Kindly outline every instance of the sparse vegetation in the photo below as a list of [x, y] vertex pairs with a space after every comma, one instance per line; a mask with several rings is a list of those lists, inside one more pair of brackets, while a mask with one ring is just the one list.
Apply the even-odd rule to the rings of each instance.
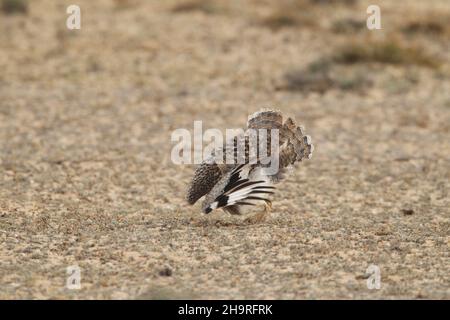
[[23, 14], [27, 13], [28, 9], [28, 0], [1, 0], [1, 9], [4, 13], [9, 14], [17, 14], [15, 13]]
[[120, 10], [125, 9], [131, 8], [137, 5], [137, 4], [136, 0], [114, 0], [115, 8]]
[[276, 3], [271, 13], [265, 16], [260, 20], [260, 24], [275, 31], [285, 28], [292, 27], [304, 27], [302, 26], [312, 27], [317, 25], [317, 20], [315, 17], [317, 13], [315, 6], [308, 1], [302, 0], [295, 1], [281, 1]]
[[338, 5], [351, 6], [355, 4], [357, 0], [345, 0], [341, 1], [337, 0], [283, 0], [275, 2], [271, 13], [265, 16], [261, 20], [261, 25], [268, 27], [273, 30], [277, 31], [283, 28], [294, 27], [320, 27], [320, 17], [330, 14]]
[[290, 27], [298, 25], [299, 22], [297, 17], [293, 13], [289, 12], [282, 12], [278, 11], [280, 12], [275, 12], [268, 16], [264, 18], [261, 22], [261, 24], [266, 26], [273, 30], [278, 30], [285, 27]]
[[412, 33], [416, 34], [417, 33], [434, 34], [439, 35], [445, 32], [446, 26], [437, 21], [415, 21], [407, 24], [403, 29], [404, 32], [408, 33]]
[[293, 91], [302, 91], [306, 92], [310, 91], [322, 93], [334, 88], [336, 89], [345, 90], [360, 91], [372, 85], [366, 74], [357, 69], [348, 69], [343, 70], [337, 66], [334, 66], [327, 61], [323, 60], [319, 60], [310, 64], [307, 68], [298, 70], [288, 71], [284, 76], [284, 81], [285, 85], [281, 88]]
[[314, 4], [327, 5], [332, 5], [339, 4], [344, 5], [351, 6], [355, 5], [358, 1], [359, 0], [310, 0], [308, 1]]
[[331, 59], [336, 62], [344, 64], [367, 63], [374, 62], [379, 63], [403, 65], [418, 65], [432, 68], [436, 68], [440, 66], [441, 62], [438, 58], [427, 54], [423, 48], [418, 46], [407, 46], [398, 41], [388, 40], [389, 41], [371, 42], [353, 42], [341, 47], [334, 55]]
[[415, 35], [422, 34], [428, 36], [440, 36], [447, 35], [450, 31], [450, 27], [449, 23], [450, 19], [450, 15], [446, 14], [440, 14], [435, 12], [426, 14], [415, 19], [411, 19], [405, 23], [401, 29], [402, 32], [408, 35]]
[[364, 73], [359, 70], [349, 70], [345, 73], [343, 72], [338, 74], [334, 76], [334, 80], [338, 88], [342, 90], [357, 92], [362, 91], [367, 88], [371, 87], [373, 84], [371, 80], [366, 73]]
[[269, 15], [265, 17], [261, 20], [261, 25], [269, 28], [275, 31], [285, 28], [292, 27], [313, 27], [317, 26], [317, 21], [313, 13], [309, 12], [305, 13], [304, 11], [288, 10], [277, 10], [273, 12]]
[[358, 20], [351, 18], [347, 18], [349, 19], [343, 19], [335, 21], [332, 26], [332, 31], [336, 33], [345, 33], [343, 34], [353, 33], [361, 31], [366, 30], [366, 22], [362, 20]]
[[187, 0], [175, 5], [172, 9], [172, 12], [177, 13], [185, 13], [199, 11], [197, 12], [202, 12], [207, 14], [211, 14], [217, 12], [218, 8], [217, 4], [212, 1], [192, 0]]
[[337, 88], [343, 90], [355, 90], [357, 91], [372, 85], [372, 81], [367, 77], [366, 73], [356, 69], [342, 69], [338, 72], [333, 71], [340, 65], [354, 65], [362, 63], [378, 63], [398, 65], [415, 65], [433, 68], [438, 68], [441, 64], [440, 60], [425, 53], [421, 47], [406, 46], [393, 40], [378, 42], [353, 42], [341, 47], [332, 55], [328, 57], [321, 58], [311, 63], [307, 68], [303, 69], [286, 72], [283, 78], [284, 84], [281, 88], [289, 90], [324, 92], [332, 88]]
[[282, 88], [293, 91], [311, 91], [318, 92], [322, 93], [334, 87], [335, 87], [335, 83], [329, 76], [328, 72], [317, 72], [309, 70], [300, 69], [298, 70], [288, 71], [284, 76], [285, 84]]

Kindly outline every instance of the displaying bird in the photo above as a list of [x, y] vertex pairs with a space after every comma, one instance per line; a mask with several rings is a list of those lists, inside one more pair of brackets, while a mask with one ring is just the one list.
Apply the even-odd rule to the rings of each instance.
[[[243, 135], [236, 136], [225, 144], [221, 153], [214, 152], [196, 168], [194, 175], [188, 187], [186, 198], [189, 204], [193, 205], [196, 201], [205, 196], [202, 206], [202, 211], [207, 214], [216, 209], [220, 208], [231, 214], [241, 214], [240, 207], [264, 203], [264, 211], [256, 215], [252, 221], [261, 221], [272, 207], [270, 197], [274, 192], [276, 184], [283, 180], [288, 169], [304, 159], [310, 159], [314, 148], [311, 142], [311, 138], [303, 133], [302, 127], [297, 125], [293, 119], [288, 117], [284, 123], [281, 111], [265, 109], [250, 115], [247, 122], [247, 128]], [[278, 153], [278, 165], [274, 173], [267, 170], [271, 163], [263, 162], [258, 151], [264, 146], [269, 157], [273, 149]], [[259, 129], [267, 129], [267, 136], [257, 135], [257, 142], [254, 147], [250, 142], [252, 134]], [[272, 129], [278, 129], [278, 145], [271, 146], [271, 133]], [[225, 159], [227, 155], [234, 159], [233, 163], [226, 163]], [[237, 150], [245, 151], [243, 158], [239, 156]]]

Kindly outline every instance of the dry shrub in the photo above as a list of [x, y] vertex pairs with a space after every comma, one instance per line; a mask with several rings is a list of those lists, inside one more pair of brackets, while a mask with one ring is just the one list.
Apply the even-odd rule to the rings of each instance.
[[[362, 64], [367, 63], [380, 63], [398, 65], [417, 65], [432, 68], [436, 68], [441, 65], [441, 61], [436, 58], [426, 54], [422, 47], [414, 46], [407, 46], [398, 41], [392, 39], [383, 41], [369, 41], [365, 40], [354, 41], [337, 49], [334, 54], [324, 58], [319, 59], [309, 65], [305, 69], [290, 70], [284, 74], [282, 87], [280, 88], [295, 91], [312, 91], [322, 93], [333, 88], [343, 90], [360, 91], [372, 86], [373, 82], [367, 72], [367, 68]], [[356, 65], [350, 69], [347, 65]]]
[[356, 68], [350, 69], [331, 64], [327, 59], [321, 59], [312, 63], [305, 68], [286, 72], [284, 76], [284, 86], [281, 88], [293, 91], [300, 91], [307, 92], [307, 91], [323, 93], [333, 88], [341, 90], [362, 92], [367, 88], [372, 86], [372, 82], [368, 77], [366, 71]]
[[276, 31], [288, 27], [315, 27], [319, 26], [319, 22], [325, 17], [330, 16], [336, 8], [336, 6], [344, 5], [347, 6], [354, 5], [358, 0], [280, 0], [273, 3], [273, 8], [271, 13], [260, 20], [260, 24]]
[[286, 27], [290, 27], [297, 26], [299, 23], [297, 16], [295, 14], [288, 12], [273, 12], [273, 13], [263, 19], [262, 18], [261, 24], [273, 30], [278, 30]]
[[121, 10], [131, 8], [137, 6], [138, 4], [136, 0], [114, 0], [114, 4], [115, 8]]
[[304, 0], [295, 0], [293, 1], [283, 0], [276, 3], [271, 13], [267, 15], [260, 20], [260, 24], [275, 31], [285, 28], [302, 26], [313, 27], [317, 25], [317, 18], [318, 12], [317, 8], [308, 1]]
[[333, 22], [333, 24], [331, 28], [333, 32], [338, 33], [346, 34], [358, 32], [364, 30], [366, 30], [366, 21], [353, 19], [354, 18], [349, 18], [345, 19], [339, 20]]
[[432, 12], [427, 14], [422, 15], [406, 22], [401, 29], [402, 32], [409, 35], [414, 35], [423, 34], [427, 36], [433, 35], [436, 36], [442, 36], [448, 34], [450, 31], [450, 24], [449, 26], [450, 16], [447, 14], [441, 14], [436, 12]]
[[309, 0], [310, 3], [320, 5], [338, 5], [353, 6], [359, 1], [357, 0]]
[[28, 1], [26, 0], [1, 0], [1, 10], [6, 14], [17, 14], [15, 13], [23, 14], [27, 13], [28, 9]]
[[446, 26], [437, 21], [415, 21], [408, 23], [402, 30], [406, 33], [412, 33], [417, 34], [415, 33], [435, 34], [439, 35], [444, 33], [446, 28]]
[[295, 70], [289, 71], [284, 74], [284, 84], [281, 88], [292, 91], [307, 91], [318, 92], [322, 93], [336, 86], [335, 84], [328, 74], [327, 72], [316, 72], [306, 69], [299, 69]]
[[192, 0], [188, 0], [177, 4], [176, 5], [172, 7], [171, 11], [175, 13], [182, 13], [193, 12], [197, 11], [198, 12], [202, 12], [208, 14], [216, 13], [219, 9], [218, 5], [212, 1]]
[[387, 40], [385, 41], [355, 41], [340, 48], [332, 58], [333, 61], [344, 64], [367, 63], [372, 62], [399, 65], [418, 65], [432, 68], [436, 68], [441, 65], [441, 61], [438, 58], [428, 55], [422, 47], [406, 45], [397, 40]]

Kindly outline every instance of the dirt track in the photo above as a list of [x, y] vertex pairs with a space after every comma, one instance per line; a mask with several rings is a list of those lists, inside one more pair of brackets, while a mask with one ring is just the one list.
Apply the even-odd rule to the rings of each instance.
[[[417, 42], [443, 62], [438, 69], [414, 64], [364, 63], [337, 66], [336, 72], [356, 72], [367, 80], [367, 86], [354, 89], [332, 84], [324, 90], [295, 90], [286, 83], [285, 72], [301, 69], [322, 57], [327, 57], [353, 35], [331, 33], [325, 18], [320, 25], [296, 25], [274, 30], [259, 22], [272, 8], [269, 2], [220, 4], [212, 8], [182, 9], [173, 2], [144, 1], [77, 1], [82, 9], [82, 30], [65, 30], [65, 1], [32, 1], [27, 15], [0, 16], [0, 273], [0, 298], [112, 298], [123, 299], [226, 298], [239, 299], [450, 298], [450, 197], [450, 47], [444, 36], [416, 35], [405, 40]], [[203, 216], [198, 205], [187, 207], [183, 197], [193, 166], [176, 166], [170, 161], [171, 133], [175, 128], [193, 129], [193, 120], [203, 120], [206, 128], [243, 128], [248, 114], [266, 106], [275, 107], [296, 118], [311, 136], [316, 148], [312, 159], [301, 164], [276, 192], [271, 216], [263, 223], [251, 225], [220, 212]], [[379, 1], [384, 13], [383, 33], [397, 33], [401, 20], [414, 14], [394, 15], [405, 10], [389, 1]], [[353, 14], [365, 20], [368, 2], [360, 1], [353, 7], [333, 10], [332, 19]], [[65, 289], [67, 266], [78, 265], [81, 269], [81, 290]], [[366, 285], [366, 268], [373, 263], [381, 270], [381, 290], [369, 290]], [[435, 0], [426, 9], [450, 15], [447, 2]], [[422, 12], [422, 1], [407, 1], [412, 12]]]

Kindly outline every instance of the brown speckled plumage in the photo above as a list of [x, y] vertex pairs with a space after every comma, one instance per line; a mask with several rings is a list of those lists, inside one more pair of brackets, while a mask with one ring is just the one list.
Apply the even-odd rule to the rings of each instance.
[[204, 162], [195, 169], [194, 175], [188, 189], [186, 198], [189, 204], [193, 204], [200, 198], [211, 190], [214, 186], [220, 179], [223, 174], [219, 167], [215, 162], [211, 164], [207, 162]]

